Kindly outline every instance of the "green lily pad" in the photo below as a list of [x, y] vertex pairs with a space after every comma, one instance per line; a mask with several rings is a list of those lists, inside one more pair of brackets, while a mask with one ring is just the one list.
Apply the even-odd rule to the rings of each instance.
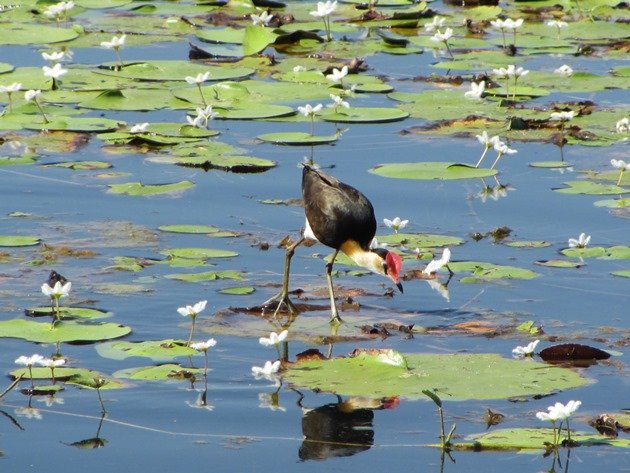
[[71, 162], [64, 162], [44, 165], [43, 167], [58, 167], [76, 170], [95, 170], [112, 168], [114, 166], [110, 163], [101, 161], [73, 161]]
[[196, 37], [203, 41], [214, 43], [242, 44], [245, 34], [245, 29], [241, 28], [233, 28], [229, 27], [223, 28], [218, 28], [214, 27], [214, 28], [199, 30], [195, 32]]
[[131, 368], [120, 370], [114, 373], [115, 378], [121, 378], [137, 380], [177, 380], [189, 378], [191, 374], [194, 375], [201, 375], [204, 370], [200, 368], [193, 368], [183, 367], [177, 364], [170, 363], [157, 366], [152, 366]]
[[3, 26], [0, 30], [0, 44], [7, 45], [49, 44], [62, 42], [72, 40], [80, 35], [73, 29], [56, 27], [37, 24], [19, 23], [3, 22]]
[[85, 132], [97, 132], [112, 131], [118, 128], [119, 122], [115, 120], [98, 117], [55, 117], [45, 124], [39, 116], [35, 121], [31, 116], [31, 123], [24, 123], [24, 128], [34, 130], [64, 131]]
[[[510, 429], [498, 429], [483, 433], [470, 436], [465, 439], [471, 443], [457, 444], [456, 448], [470, 448], [476, 451], [483, 450], [547, 450], [547, 445], [553, 443], [554, 439], [554, 431], [550, 428], [512, 428]], [[614, 438], [608, 437], [594, 433], [571, 432], [571, 440], [578, 443], [581, 446], [601, 446], [603, 445], [630, 448], [630, 439], [622, 438]]]
[[567, 168], [573, 166], [572, 164], [562, 161], [539, 161], [537, 162], [533, 162], [529, 163], [529, 167], [540, 168], [545, 168], [554, 169]]
[[279, 133], [269, 133], [257, 136], [257, 139], [263, 141], [281, 145], [314, 145], [329, 144], [334, 142], [338, 139], [337, 135], [322, 136], [312, 135], [310, 133], [300, 132], [281, 132]]
[[533, 263], [542, 266], [560, 268], [578, 268], [584, 265], [583, 263], [573, 261], [554, 259], [549, 260], [542, 260], [536, 261]]
[[500, 399], [518, 396], [537, 396], [586, 385], [588, 381], [570, 369], [503, 358], [495, 354], [414, 354], [404, 355], [408, 368], [388, 364], [369, 354], [362, 353], [354, 357], [302, 362], [290, 367], [284, 374], [284, 378], [294, 385], [342, 395], [352, 395], [376, 398], [392, 396], [402, 396], [413, 399], [427, 399], [422, 390], [436, 390], [439, 396], [451, 400], [482, 399]]
[[[538, 273], [527, 269], [511, 266], [498, 265], [490, 263], [473, 261], [464, 261], [460, 262], [453, 262], [449, 263], [449, 267], [455, 272], [472, 272], [473, 280], [512, 279], [532, 279], [538, 276]], [[462, 282], [471, 282], [467, 279], [463, 279]]]
[[408, 179], [428, 180], [437, 179], [445, 180], [466, 179], [495, 176], [498, 171], [494, 169], [477, 168], [462, 164], [447, 162], [423, 162], [421, 163], [391, 163], [379, 165], [371, 169], [370, 172], [386, 177]]
[[220, 279], [241, 280], [242, 278], [242, 273], [234, 270], [225, 270], [223, 271], [213, 271], [198, 273], [185, 273], [169, 274], [165, 276], [167, 278], [187, 282], [196, 282], [211, 281]]
[[35, 163], [37, 159], [34, 155], [30, 154], [26, 154], [21, 156], [0, 156], [0, 166], [26, 165]]
[[12, 247], [33, 246], [38, 245], [41, 241], [39, 238], [31, 236], [20, 236], [4, 235], [0, 235], [0, 247]]
[[123, 325], [112, 323], [90, 324], [68, 321], [64, 321], [56, 324], [54, 328], [51, 328], [51, 322], [46, 322], [42, 323], [33, 321], [18, 319], [0, 321], [0, 337], [9, 338], [19, 338], [38, 343], [77, 342], [91, 342], [112, 339], [121, 337], [131, 333], [131, 328]]
[[247, 295], [251, 294], [255, 292], [255, 288], [250, 286], [246, 286], [244, 287], [236, 287], [224, 288], [219, 291], [220, 293], [230, 295]]
[[612, 272], [610, 273], [615, 276], [622, 277], [630, 278], [630, 270], [621, 270]]
[[278, 35], [279, 34], [274, 33], [272, 29], [261, 26], [256, 26], [248, 25], [245, 29], [243, 40], [243, 54], [247, 56], [261, 52], [269, 45], [274, 42]]
[[163, 340], [139, 342], [134, 342], [118, 341], [99, 344], [96, 348], [99, 355], [110, 359], [121, 360], [136, 356], [150, 358], [155, 360], [168, 359], [180, 356], [189, 356], [197, 354], [197, 351], [187, 346], [185, 341], [169, 339]]
[[219, 227], [215, 227], [206, 225], [163, 225], [158, 227], [159, 230], [166, 232], [179, 233], [202, 234], [207, 234], [216, 233], [220, 231]]
[[563, 183], [568, 187], [560, 188], [554, 188], [553, 190], [560, 193], [569, 194], [603, 195], [625, 194], [630, 192], [630, 189], [625, 188], [611, 184], [601, 184], [596, 182], [586, 181], [571, 181]]
[[[90, 320], [111, 317], [113, 313], [97, 309], [78, 307], [60, 307], [60, 317], [63, 319], [73, 319], [73, 318]], [[25, 309], [26, 315], [33, 317], [39, 317], [46, 316], [51, 317], [56, 311], [50, 306], [41, 306], [37, 307], [33, 307]]]
[[209, 80], [213, 81], [232, 80], [244, 78], [254, 74], [255, 70], [247, 68], [235, 67], [225, 68], [192, 63], [187, 61], [177, 61], [157, 60], [130, 64], [126, 64], [122, 70], [118, 71], [107, 68], [99, 69], [95, 71], [98, 74], [147, 81], [185, 81], [186, 76], [196, 77], [200, 73], [210, 72]]
[[544, 240], [533, 240], [531, 241], [515, 241], [507, 242], [506, 245], [507, 246], [518, 248], [539, 248], [548, 247], [552, 245]]
[[169, 257], [180, 258], [202, 259], [215, 258], [226, 258], [238, 256], [238, 253], [230, 250], [203, 248], [173, 248], [160, 251], [160, 253]]
[[396, 233], [389, 235], [377, 235], [377, 241], [391, 245], [403, 245], [409, 248], [435, 248], [460, 245], [464, 243], [463, 239], [456, 237], [433, 234], [419, 233], [420, 234], [404, 233]]
[[619, 245], [607, 248], [606, 249], [606, 254], [599, 259], [630, 259], [630, 247], [626, 246]]
[[618, 208], [625, 208], [630, 206], [630, 199], [626, 198], [621, 198], [617, 199], [608, 199], [597, 201], [593, 204], [597, 207], [603, 207], [615, 209]]
[[[54, 369], [54, 380], [61, 381], [71, 384], [80, 385], [84, 386], [93, 382], [94, 377], [103, 377], [103, 375], [97, 371], [81, 368], [59, 367]], [[33, 379], [53, 379], [52, 373], [49, 368], [41, 367], [32, 367], [32, 373]], [[9, 373], [14, 378], [21, 376], [25, 379], [29, 379], [30, 375], [28, 368], [20, 368]], [[116, 381], [111, 383], [107, 383], [100, 389], [114, 389], [123, 387], [122, 383]]]
[[567, 248], [562, 250], [561, 253], [568, 257], [579, 258], [597, 257], [604, 256], [606, 252], [605, 248], [601, 247], [589, 247], [587, 248]]
[[408, 112], [395, 108], [358, 107], [352, 107], [339, 112], [334, 112], [331, 108], [321, 112], [321, 118], [326, 121], [342, 123], [383, 123], [400, 121], [410, 116]]
[[293, 115], [295, 112], [293, 108], [283, 105], [275, 105], [267, 103], [262, 103], [252, 102], [248, 103], [244, 102], [238, 102], [238, 104], [226, 109], [217, 108], [216, 111], [219, 115], [220, 118], [236, 120], [243, 120], [266, 119]]
[[194, 183], [190, 181], [181, 181], [176, 183], [168, 184], [146, 185], [140, 182], [131, 182], [120, 184], [112, 184], [108, 185], [111, 193], [118, 194], [124, 194], [132, 196], [147, 196], [163, 194], [176, 194], [181, 192], [186, 189], [194, 186]]
[[114, 264], [105, 268], [107, 270], [130, 271], [134, 272], [138, 272], [144, 269], [144, 265], [140, 263], [141, 259], [139, 258], [121, 256], [113, 257]]

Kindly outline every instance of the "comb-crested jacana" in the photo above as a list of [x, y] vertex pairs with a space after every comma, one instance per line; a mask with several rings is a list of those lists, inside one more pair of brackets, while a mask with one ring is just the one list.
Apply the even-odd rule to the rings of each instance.
[[396, 253], [383, 248], [370, 249], [370, 245], [374, 237], [377, 225], [372, 204], [360, 191], [317, 169], [304, 164], [302, 178], [302, 192], [306, 218], [305, 226], [300, 239], [287, 248], [285, 258], [283, 283], [281, 291], [278, 295], [265, 302], [265, 306], [277, 303], [276, 315], [282, 304], [292, 313], [299, 312], [288, 297], [288, 288], [291, 259], [297, 247], [307, 239], [319, 241], [335, 250], [330, 261], [326, 266], [326, 274], [331, 306], [331, 322], [341, 322], [336, 306], [331, 274], [336, 255], [341, 251], [361, 266], [391, 279], [402, 293], [403, 289], [399, 275], [402, 268], [402, 258]]

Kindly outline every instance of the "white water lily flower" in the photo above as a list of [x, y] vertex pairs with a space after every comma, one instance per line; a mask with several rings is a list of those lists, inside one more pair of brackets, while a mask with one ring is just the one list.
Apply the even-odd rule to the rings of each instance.
[[446, 18], [438, 16], [434, 16], [431, 23], [424, 24], [424, 28], [426, 32], [431, 32], [435, 31], [444, 26], [444, 25]]
[[68, 70], [63, 68], [60, 63], [56, 63], [53, 67], [43, 66], [43, 68], [42, 68], [44, 76], [49, 77], [53, 79], [57, 79], [64, 75], [68, 72]]
[[299, 113], [303, 114], [306, 117], [312, 117], [317, 113], [323, 108], [323, 104], [319, 104], [315, 106], [314, 107], [309, 104], [306, 105], [302, 107], [297, 107]]
[[577, 112], [573, 111], [562, 111], [560, 112], [552, 112], [550, 115], [550, 119], [553, 120], [568, 121], [574, 118]]
[[570, 238], [569, 237], [568, 244], [571, 249], [572, 248], [585, 248], [589, 243], [591, 239], [591, 235], [586, 235], [584, 232], [579, 235], [578, 239]]
[[25, 100], [28, 102], [30, 102], [41, 94], [41, 90], [29, 90], [25, 92]]
[[41, 289], [43, 294], [52, 298], [57, 299], [68, 296], [71, 289], [72, 282], [67, 282], [62, 285], [58, 280], [52, 288], [48, 283], [42, 283]]
[[22, 84], [20, 83], [15, 82], [7, 86], [0, 86], [0, 93], [12, 93], [20, 91], [21, 89]]
[[129, 132], [133, 134], [138, 133], [145, 133], [149, 125], [148, 121], [143, 123], [132, 126]]
[[536, 340], [525, 346], [518, 346], [512, 350], [513, 356], [517, 357], [521, 357], [532, 356], [533, 353], [540, 341], [541, 340]]
[[489, 148], [493, 147], [495, 143], [500, 141], [500, 137], [496, 135], [491, 137], [489, 137], [487, 131], [484, 130], [480, 135], [476, 135], [477, 140], [483, 145], [487, 148]]
[[45, 60], [53, 62], [57, 62], [62, 60], [65, 56], [64, 52], [59, 51], [59, 52], [48, 53], [44, 52], [42, 54], [42, 58]]
[[465, 97], [470, 98], [477, 99], [481, 98], [485, 90], [485, 81], [482, 81], [478, 83], [472, 82], [471, 85], [471, 90], [464, 93]]
[[185, 79], [187, 83], [192, 84], [199, 84], [203, 83], [208, 80], [210, 76], [210, 72], [208, 70], [207, 72], [196, 74], [198, 75], [194, 77], [190, 76], [186, 76]]
[[491, 72], [498, 77], [496, 78], [503, 78], [508, 76], [508, 69], [504, 68], [499, 68], [491, 70], [493, 71]]
[[220, 115], [219, 114], [218, 112], [214, 112], [213, 109], [212, 105], [208, 105], [204, 108], [196, 108], [197, 115], [203, 117], [205, 120], [207, 125], [207, 121], [215, 118]]
[[510, 148], [509, 148], [507, 144], [501, 141], [498, 140], [493, 144], [494, 150], [503, 155], [506, 154], [516, 154], [518, 151], [514, 149]]
[[317, 10], [309, 12], [311, 16], [318, 17], [324, 17], [328, 16], [334, 12], [337, 8], [337, 1], [331, 1], [329, 0], [325, 2], [317, 2]]
[[111, 49], [118, 50], [123, 47], [126, 41], [126, 34], [124, 34], [118, 37], [114, 35], [110, 41], [105, 41], [100, 43], [101, 46], [107, 49]]
[[402, 229], [406, 227], [409, 222], [409, 220], [402, 220], [398, 217], [396, 217], [392, 220], [385, 218], [384, 217], [383, 222], [387, 227], [391, 228], [397, 233], [399, 229]]
[[453, 29], [451, 28], [447, 28], [444, 32], [444, 33], [438, 31], [429, 39], [436, 42], [445, 42], [453, 36]]
[[562, 66], [554, 70], [554, 74], [559, 74], [567, 77], [571, 76], [573, 74], [573, 70], [570, 66], [566, 65], [562, 65]]
[[508, 29], [516, 29], [522, 26], [525, 20], [521, 19], [513, 20], [509, 18], [504, 21], [504, 27]]
[[281, 366], [281, 362], [278, 360], [274, 362], [266, 361], [264, 367], [253, 366], [251, 369], [252, 373], [257, 379], [261, 377], [268, 377], [273, 375], [277, 373]]
[[188, 316], [195, 317], [206, 308], [207, 300], [203, 300], [198, 302], [192, 306], [188, 305], [184, 307], [177, 308], [178, 313], [183, 316]]
[[343, 98], [339, 96], [332, 94], [330, 94], [330, 98], [333, 100], [333, 104], [329, 104], [328, 107], [331, 108], [335, 108], [335, 109], [339, 107], [350, 108], [350, 106], [348, 102], [343, 100]]
[[559, 29], [568, 27], [568, 23], [564, 21], [558, 20], [551, 20], [546, 22], [546, 25], [551, 27], [555, 27]]
[[305, 67], [298, 65], [293, 68], [293, 72], [297, 73], [306, 71], [307, 69]]
[[530, 71], [523, 68], [523, 67], [519, 67], [515, 69], [514, 70], [512, 75], [518, 78], [527, 75]]
[[615, 126], [618, 133], [630, 132], [630, 119], [627, 117], [625, 117], [617, 121]]
[[555, 422], [559, 420], [563, 420], [568, 418], [577, 411], [581, 404], [581, 401], [570, 400], [566, 405], [559, 402], [555, 403], [553, 406], [549, 406], [547, 409], [548, 412], [541, 411], [536, 413], [536, 416], [539, 420]]
[[423, 270], [422, 273], [429, 275], [436, 273], [438, 270], [446, 265], [450, 262], [451, 252], [449, 248], [444, 248], [442, 255], [439, 259], [434, 259], [430, 262], [427, 265]]
[[32, 367], [33, 365], [39, 363], [42, 359], [43, 361], [44, 357], [38, 354], [34, 354], [31, 356], [22, 356], [18, 357], [15, 361], [16, 364], [21, 365], [28, 366]]
[[611, 159], [611, 165], [616, 168], [625, 171], [630, 171], [630, 162], [626, 163], [625, 161], [621, 160]]
[[186, 116], [187, 121], [189, 125], [200, 128], [202, 128], [206, 127], [207, 122], [203, 116], [199, 115], [195, 116], [197, 117]]
[[269, 337], [263, 337], [259, 338], [259, 343], [264, 346], [276, 346], [287, 338], [288, 334], [288, 330], [284, 330], [279, 334], [275, 332], [271, 332]]
[[260, 15], [252, 14], [250, 14], [250, 19], [251, 19], [254, 26], [267, 26], [272, 19], [274, 15], [270, 14], [266, 11], [262, 11]]
[[326, 75], [326, 78], [330, 80], [335, 83], [336, 83], [340, 82], [343, 78], [347, 76], [349, 71], [347, 66], [343, 66], [341, 70], [337, 69], [338, 68], [333, 68], [333, 72], [330, 74]]
[[207, 352], [209, 348], [210, 348], [214, 347], [217, 343], [215, 339], [211, 338], [207, 340], [208, 341], [193, 343], [189, 346], [197, 351], [206, 352]]
[[41, 366], [53, 369], [62, 366], [66, 363], [66, 360], [62, 358], [58, 359], [47, 358], [43, 358], [37, 362]]

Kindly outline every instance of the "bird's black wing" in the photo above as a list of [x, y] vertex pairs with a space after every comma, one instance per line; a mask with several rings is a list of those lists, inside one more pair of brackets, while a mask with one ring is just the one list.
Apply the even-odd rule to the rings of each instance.
[[366, 250], [376, 233], [376, 221], [372, 204], [360, 191], [318, 170], [305, 166], [303, 170], [302, 188], [306, 217], [313, 232], [319, 241], [326, 245], [337, 249], [346, 241], [350, 239], [357, 241]]

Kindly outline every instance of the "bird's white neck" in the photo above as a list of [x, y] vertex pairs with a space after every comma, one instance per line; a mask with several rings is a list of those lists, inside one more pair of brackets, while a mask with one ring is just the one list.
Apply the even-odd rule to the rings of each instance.
[[354, 261], [360, 266], [364, 267], [377, 274], [386, 275], [383, 266], [383, 260], [377, 253], [367, 250], [369, 251], [364, 250], [356, 241], [348, 240], [342, 244], [340, 250]]

